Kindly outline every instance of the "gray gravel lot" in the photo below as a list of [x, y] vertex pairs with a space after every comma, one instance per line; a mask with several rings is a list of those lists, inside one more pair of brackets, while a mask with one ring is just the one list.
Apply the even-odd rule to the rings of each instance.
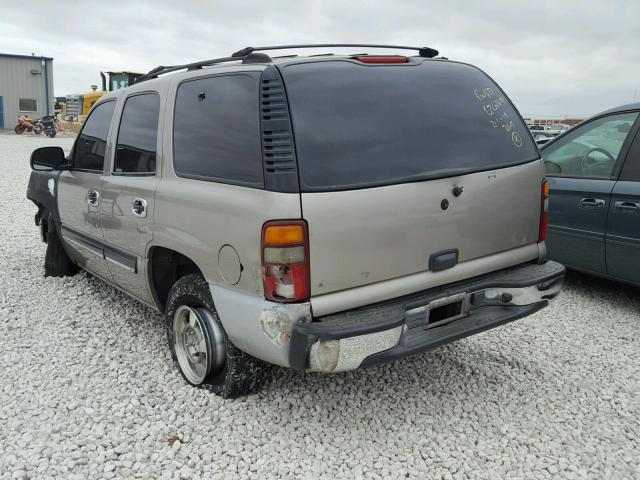
[[[88, 275], [59, 279], [43, 277], [44, 246], [33, 222], [34, 207], [25, 197], [31, 149], [52, 144], [69, 149], [74, 139], [0, 133], [0, 478], [53, 478], [76, 479], [119, 478], [471, 478], [640, 478], [640, 291], [626, 286], [575, 274], [570, 275], [564, 292], [549, 308], [525, 320], [395, 363], [349, 373], [327, 376], [277, 369], [263, 393], [234, 402], [185, 385], [170, 360], [160, 316]], [[174, 435], [182, 439], [169, 446]]]

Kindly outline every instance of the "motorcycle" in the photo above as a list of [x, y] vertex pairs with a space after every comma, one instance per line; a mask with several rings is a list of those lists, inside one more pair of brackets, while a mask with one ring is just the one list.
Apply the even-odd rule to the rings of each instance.
[[25, 132], [32, 132], [36, 134], [42, 133], [43, 127], [41, 121], [36, 119], [35, 123], [32, 118], [26, 116], [24, 117], [18, 117], [18, 123], [14, 129], [16, 134], [21, 134]]
[[45, 135], [52, 138], [55, 137], [59, 129], [58, 125], [58, 121], [56, 117], [51, 115], [49, 115], [41, 118], [39, 121], [42, 126], [44, 130]]

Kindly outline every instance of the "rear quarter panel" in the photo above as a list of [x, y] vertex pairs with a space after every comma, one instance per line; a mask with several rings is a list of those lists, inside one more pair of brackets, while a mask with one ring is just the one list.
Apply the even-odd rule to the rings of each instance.
[[226, 284], [218, 267], [218, 253], [224, 245], [231, 245], [237, 253], [242, 267], [240, 279], [234, 288], [245, 292], [259, 295], [263, 292], [260, 249], [262, 224], [271, 219], [300, 219], [299, 195], [269, 192], [252, 188], [177, 177], [171, 172], [163, 178], [157, 190], [153, 238], [152, 245], [170, 248], [190, 258], [202, 271], [206, 279], [211, 283]]

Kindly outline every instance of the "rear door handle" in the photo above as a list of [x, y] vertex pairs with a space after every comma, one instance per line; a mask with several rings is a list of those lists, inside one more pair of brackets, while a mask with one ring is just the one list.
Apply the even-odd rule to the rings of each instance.
[[147, 200], [140, 198], [134, 198], [132, 202], [132, 212], [135, 216], [145, 218], [147, 214]]
[[580, 201], [580, 208], [587, 209], [599, 209], [603, 208], [605, 204], [605, 200], [601, 199], [593, 198], [582, 198]]
[[87, 193], [87, 203], [92, 206], [94, 206], [98, 204], [99, 198], [99, 192], [95, 190], [89, 190]]
[[614, 204], [615, 209], [623, 213], [640, 213], [640, 203], [636, 202], [628, 201], [619, 201]]

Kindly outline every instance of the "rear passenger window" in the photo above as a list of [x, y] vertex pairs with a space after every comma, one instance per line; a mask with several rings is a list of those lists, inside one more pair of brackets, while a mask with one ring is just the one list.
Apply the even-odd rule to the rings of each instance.
[[103, 168], [108, 135], [110, 124], [115, 108], [115, 101], [107, 101], [95, 107], [87, 118], [75, 144], [73, 159], [73, 165], [74, 169], [102, 172]]
[[174, 166], [177, 175], [184, 177], [262, 187], [263, 182], [258, 107], [258, 77], [243, 74], [212, 77], [183, 82], [177, 90], [174, 118], [173, 144]]
[[156, 168], [156, 159], [158, 124], [160, 103], [159, 97], [156, 93], [131, 96], [126, 101], [123, 111], [118, 134], [114, 173], [154, 173]]

